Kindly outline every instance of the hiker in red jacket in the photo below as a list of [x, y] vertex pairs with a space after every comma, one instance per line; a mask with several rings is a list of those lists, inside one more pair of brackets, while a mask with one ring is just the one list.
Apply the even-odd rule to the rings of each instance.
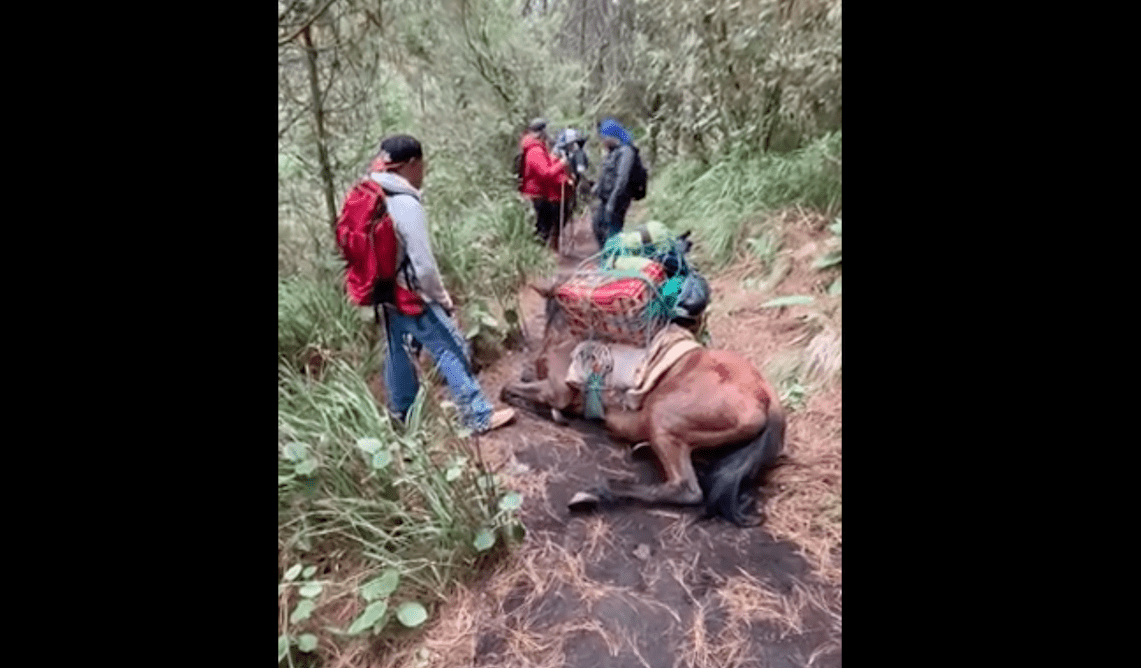
[[567, 174], [567, 159], [553, 157], [547, 147], [547, 121], [539, 117], [531, 122], [521, 140], [521, 151], [523, 155], [523, 177], [520, 191], [524, 197], [532, 200], [536, 213], [536, 232], [543, 242], [555, 250], [558, 246], [561, 205], [565, 189], [573, 188], [574, 180]]

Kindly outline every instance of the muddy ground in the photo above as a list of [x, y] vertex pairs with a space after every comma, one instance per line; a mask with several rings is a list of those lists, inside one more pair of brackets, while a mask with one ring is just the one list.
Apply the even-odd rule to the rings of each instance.
[[[702, 520], [697, 510], [630, 506], [575, 513], [566, 508], [571, 495], [605, 478], [660, 479], [651, 455], [632, 457], [626, 446], [612, 442], [598, 425], [580, 420], [560, 427], [544, 417], [518, 410], [515, 423], [479, 439], [484, 456], [511, 488], [525, 495], [521, 515], [529, 534], [521, 547], [478, 586], [462, 590], [442, 609], [420, 645], [370, 665], [380, 666], [551, 667], [584, 668], [837, 667], [841, 665], [841, 581], [839, 528], [841, 391], [838, 381], [810, 384], [806, 361], [831, 341], [838, 352], [838, 298], [831, 321], [805, 308], [760, 309], [759, 302], [781, 294], [819, 294], [835, 274], [807, 269], [826, 243], [826, 221], [800, 212], [785, 222], [783, 265], [765, 295], [741, 288], [759, 268], [746, 263], [711, 279], [715, 298], [708, 317], [714, 346], [740, 351], [777, 383], [793, 372], [811, 389], [792, 403], [786, 440], [787, 464], [775, 473], [765, 495], [766, 524], [744, 530], [720, 520]], [[532, 349], [511, 352], [481, 374], [481, 385], [498, 402], [501, 388], [531, 363], [543, 323], [541, 299], [528, 289], [520, 295]], [[597, 250], [585, 219], [574, 229], [576, 256]]]

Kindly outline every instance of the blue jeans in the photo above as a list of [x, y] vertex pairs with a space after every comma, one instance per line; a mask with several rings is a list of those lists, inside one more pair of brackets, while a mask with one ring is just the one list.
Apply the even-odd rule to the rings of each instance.
[[391, 408], [400, 419], [404, 420], [418, 393], [419, 383], [414, 366], [404, 343], [408, 336], [428, 350], [448, 384], [466, 427], [476, 432], [486, 431], [493, 411], [472, 373], [468, 361], [471, 349], [450, 318], [439, 304], [429, 303], [421, 316], [407, 316], [390, 307], [385, 307], [385, 320], [387, 324], [387, 350], [384, 377]]

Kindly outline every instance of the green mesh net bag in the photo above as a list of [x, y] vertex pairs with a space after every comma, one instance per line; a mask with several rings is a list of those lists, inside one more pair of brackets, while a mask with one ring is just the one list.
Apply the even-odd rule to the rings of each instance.
[[557, 291], [555, 297], [566, 314], [571, 332], [582, 338], [646, 347], [655, 335], [671, 321], [688, 271], [680, 241], [666, 226], [655, 221], [610, 238], [599, 253], [583, 261]]

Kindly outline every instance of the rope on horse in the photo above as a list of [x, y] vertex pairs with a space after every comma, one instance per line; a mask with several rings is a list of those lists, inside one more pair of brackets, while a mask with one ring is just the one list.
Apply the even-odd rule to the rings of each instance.
[[679, 241], [668, 229], [656, 222], [626, 234], [611, 236], [601, 251], [581, 261], [560, 290], [559, 299], [573, 333], [585, 339], [607, 341], [647, 347], [655, 335], [671, 321], [689, 268]]

